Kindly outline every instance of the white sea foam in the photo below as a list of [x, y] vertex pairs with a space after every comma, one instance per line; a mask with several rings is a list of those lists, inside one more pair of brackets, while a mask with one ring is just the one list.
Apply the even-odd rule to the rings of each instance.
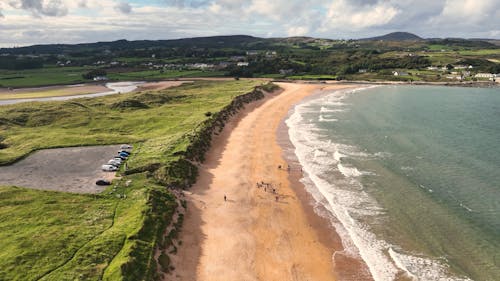
[[357, 169], [358, 168], [352, 167], [348, 167], [344, 165], [340, 164], [337, 165], [339, 171], [346, 177], [350, 178], [351, 177], [358, 177], [362, 175], [364, 174]]
[[401, 170], [406, 171], [410, 171], [414, 170], [414, 168], [409, 166], [404, 166], [400, 168]]
[[342, 109], [333, 109], [322, 106], [320, 110], [320, 113], [334, 113], [343, 112], [346, 110]]
[[[310, 114], [314, 106], [318, 107], [325, 104], [325, 100], [340, 106], [347, 105], [341, 102], [344, 97], [352, 92], [338, 92], [296, 106], [286, 122], [289, 128], [289, 135], [299, 161], [303, 167], [306, 176], [302, 180], [307, 190], [313, 197], [317, 203], [330, 212], [332, 224], [341, 237], [344, 249], [343, 254], [361, 258], [366, 262], [371, 274], [376, 281], [383, 280], [395, 280], [397, 276], [404, 272], [411, 278], [418, 280], [468, 280], [466, 279], [451, 279], [447, 275], [446, 266], [437, 261], [415, 255], [410, 255], [394, 251], [395, 246], [376, 236], [365, 222], [380, 222], [384, 211], [371, 196], [367, 194], [358, 178], [367, 173], [341, 162], [346, 158], [356, 157], [361, 159], [369, 157], [383, 157], [388, 156], [382, 154], [372, 155], [362, 152], [351, 146], [324, 140], [325, 135], [319, 135], [314, 120], [306, 120], [302, 117], [304, 113]], [[430, 265], [427, 269], [424, 265]]]
[[342, 157], [346, 157], [338, 151], [335, 151], [333, 154], [334, 159], [338, 162], [340, 162], [341, 161]]
[[327, 118], [322, 115], [319, 116], [319, 121], [322, 122], [334, 122], [338, 121], [338, 119], [332, 118]]
[[424, 257], [420, 257], [415, 255], [409, 254], [403, 254], [395, 251], [391, 246], [388, 251], [389, 255], [396, 265], [399, 268], [406, 273], [407, 276], [414, 280], [428, 280], [451, 281], [472, 281], [471, 279], [460, 277], [451, 277], [447, 276], [448, 266], [442, 262]]

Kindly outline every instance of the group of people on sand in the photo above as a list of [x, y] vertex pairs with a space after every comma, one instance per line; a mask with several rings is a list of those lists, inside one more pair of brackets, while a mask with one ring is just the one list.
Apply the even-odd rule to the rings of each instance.
[[264, 192], [271, 192], [274, 194], [276, 194], [276, 201], [280, 200], [279, 199], [279, 196], [277, 195], [277, 191], [275, 186], [271, 183], [267, 183], [263, 181], [256, 183], [256, 187], [260, 189], [263, 188]]
[[[278, 169], [280, 170], [285, 169], [285, 168], [284, 164], [282, 167], [282, 165], [278, 165]], [[291, 169], [290, 165], [289, 166], [288, 164], [286, 169], [289, 173], [291, 170]]]
[[[279, 196], [277, 193], [276, 187], [271, 183], [267, 183], [267, 182], [262, 181], [256, 183], [256, 187], [259, 189], [263, 189], [265, 193], [266, 192], [271, 192], [276, 195], [275, 197], [276, 201], [279, 201]], [[286, 169], [284, 165], [278, 165], [278, 169], [280, 170], [285, 169], [289, 172], [291, 171], [291, 169], [290, 165], [286, 165]], [[224, 201], [227, 201], [227, 197], [224, 193]], [[278, 185], [281, 186], [281, 183]]]

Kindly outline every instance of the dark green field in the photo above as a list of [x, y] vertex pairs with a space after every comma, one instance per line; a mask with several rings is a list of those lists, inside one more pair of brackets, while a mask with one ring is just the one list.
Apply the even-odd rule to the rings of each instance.
[[[464, 81], [475, 81], [474, 73], [500, 73], [500, 47], [498, 41], [455, 39], [410, 40], [402, 38], [391, 41], [385, 40], [335, 40], [304, 37], [280, 38], [259, 38], [248, 36], [218, 36], [214, 37], [151, 41], [119, 41], [94, 43], [79, 45], [57, 45], [33, 46], [10, 49], [0, 49], [0, 87], [21, 87], [90, 82], [93, 77], [104, 75], [112, 81], [137, 80], [154, 80], [199, 77], [251, 77], [325, 80], [416, 81], [449, 82], [458, 80], [447, 78], [449, 74], [458, 75], [464, 74]], [[445, 68], [428, 74], [421, 74], [431, 66]], [[392, 71], [402, 71], [410, 74], [402, 77], [392, 76]], [[473, 66], [465, 71], [459, 66]], [[91, 71], [98, 71], [99, 75]]]

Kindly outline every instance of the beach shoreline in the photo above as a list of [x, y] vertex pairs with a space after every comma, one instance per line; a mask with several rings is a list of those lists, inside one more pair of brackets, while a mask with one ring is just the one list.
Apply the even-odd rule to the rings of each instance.
[[[270, 94], [263, 100], [250, 104], [226, 125], [225, 129], [214, 139], [206, 161], [201, 167], [198, 181], [185, 195], [188, 206], [179, 240], [183, 242], [178, 248], [177, 254], [171, 256], [174, 271], [164, 276], [164, 280], [335, 280], [342, 279], [371, 280], [366, 274], [366, 265], [353, 259], [336, 259], [334, 269], [333, 254], [342, 250], [342, 244], [330, 223], [315, 213], [310, 196], [299, 181], [301, 177], [300, 168], [287, 171], [286, 147], [290, 142], [282, 143], [286, 135], [283, 129], [284, 121], [295, 104], [321, 90], [337, 90], [356, 87], [341, 85], [317, 85], [290, 83], [279, 83], [284, 90], [281, 94]], [[270, 183], [264, 192], [264, 186], [256, 188], [258, 182]]]
[[[318, 234], [320, 241], [328, 248], [334, 250], [333, 263], [335, 274], [338, 280], [355, 280], [360, 281], [367, 280], [373, 280], [368, 267], [361, 257], [352, 257], [343, 253], [344, 249], [341, 236], [337, 232], [332, 223], [331, 213], [321, 204], [315, 200], [302, 181], [306, 176], [295, 152], [295, 147], [290, 139], [289, 128], [286, 121], [294, 111], [295, 105], [290, 108], [289, 114], [283, 118], [277, 131], [277, 140], [283, 151], [283, 158], [289, 163], [292, 168], [288, 178], [294, 191], [301, 203], [303, 207], [309, 222]], [[308, 99], [312, 99], [320, 95], [328, 94], [328, 90], [318, 91], [300, 101], [301, 103]], [[354, 88], [347, 88], [354, 90], [362, 85], [357, 85], [358, 87]]]

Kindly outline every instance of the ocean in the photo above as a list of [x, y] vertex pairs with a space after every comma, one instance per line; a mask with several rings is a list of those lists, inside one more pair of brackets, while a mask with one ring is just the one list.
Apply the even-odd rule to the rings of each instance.
[[302, 181], [315, 200], [326, 209], [331, 222], [343, 240], [344, 250], [341, 254], [364, 259], [374, 280], [500, 280], [500, 89], [422, 86], [376, 86], [354, 90], [336, 91], [316, 95], [295, 106], [286, 121], [290, 138], [305, 175]]

